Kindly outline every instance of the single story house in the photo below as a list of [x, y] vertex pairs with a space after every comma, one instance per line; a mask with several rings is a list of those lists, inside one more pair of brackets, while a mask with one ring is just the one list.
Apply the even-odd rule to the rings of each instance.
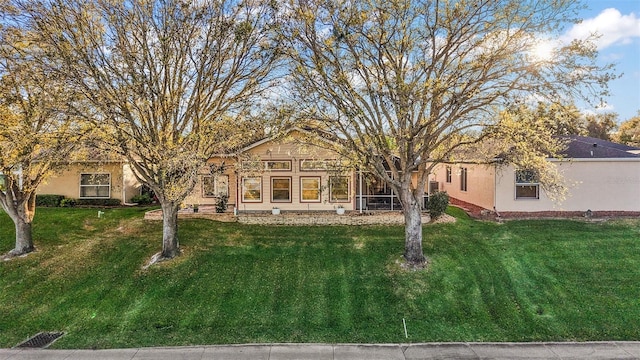
[[71, 163], [56, 175], [49, 178], [37, 189], [37, 194], [51, 194], [62, 195], [68, 198], [79, 199], [117, 199], [124, 203], [129, 202], [133, 196], [140, 194], [141, 185], [137, 180], [125, 160], [87, 160]]
[[502, 164], [498, 161], [488, 164], [465, 163], [439, 164], [430, 179], [442, 191], [446, 191], [453, 200], [483, 208], [505, 217], [536, 216], [572, 216], [592, 214], [598, 216], [619, 215], [640, 216], [640, 149], [595, 138], [569, 135], [567, 145], [560, 159], [547, 159], [558, 168], [568, 187], [568, 195], [563, 201], [557, 202], [548, 197], [532, 172], [524, 170], [517, 170], [511, 165]]

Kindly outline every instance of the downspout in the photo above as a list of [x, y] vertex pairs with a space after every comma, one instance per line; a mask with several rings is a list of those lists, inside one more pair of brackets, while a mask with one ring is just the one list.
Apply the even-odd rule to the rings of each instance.
[[497, 175], [498, 165], [495, 161], [494, 163], [494, 198], [493, 209], [495, 212], [498, 218], [500, 218], [500, 215], [497, 209], [497, 187], [498, 189], [497, 182]]
[[125, 173], [124, 168], [125, 164], [122, 164], [121, 166], [122, 180], [122, 199], [121, 201], [123, 205], [126, 204], [126, 196], [125, 177]]
[[362, 170], [361, 168], [358, 169], [359, 179], [359, 187], [358, 191], [359, 199], [359, 213], [362, 214], [363, 212], [363, 204], [362, 191], [363, 187]]

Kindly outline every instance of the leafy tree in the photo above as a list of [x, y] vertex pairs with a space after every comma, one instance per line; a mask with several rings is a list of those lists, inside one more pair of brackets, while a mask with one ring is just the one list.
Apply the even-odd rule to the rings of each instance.
[[617, 120], [618, 114], [613, 112], [605, 112], [607, 113], [592, 114], [586, 115], [586, 127], [588, 136], [605, 140], [612, 140], [611, 138], [613, 130], [617, 127]]
[[547, 103], [540, 102], [536, 109], [536, 117], [548, 127], [553, 135], [561, 136], [574, 135], [586, 135], [587, 133], [584, 117], [573, 103], [566, 105], [555, 103], [546, 104]]
[[[557, 45], [550, 57], [535, 52], [544, 36], [557, 34], [567, 22], [572, 21], [579, 6], [574, 0], [471, 0], [447, 1], [419, 0], [357, 0], [353, 1], [291, 0], [288, 13], [291, 18], [285, 37], [291, 41], [292, 74], [290, 83], [303, 117], [319, 123], [342, 139], [340, 151], [374, 173], [388, 183], [398, 195], [405, 214], [405, 259], [409, 265], [422, 266], [426, 261], [422, 248], [421, 204], [428, 175], [437, 163], [450, 159], [453, 150], [496, 134], [509, 134], [499, 131], [498, 113], [508, 106], [536, 98], [558, 103], [571, 101], [572, 97], [588, 98], [606, 93], [606, 83], [612, 76], [610, 66], [598, 67], [595, 62], [597, 53], [591, 41], [575, 41], [566, 45]], [[469, 136], [484, 129], [496, 131], [480, 131], [483, 136]]]
[[98, 113], [94, 120], [104, 132], [104, 141], [127, 158], [139, 180], [153, 190], [163, 209], [163, 249], [152, 261], [173, 258], [179, 253], [177, 214], [181, 203], [196, 185], [198, 171], [212, 154], [224, 151], [242, 138], [241, 127], [235, 122], [252, 107], [257, 96], [271, 79], [270, 73], [278, 61], [279, 45], [273, 30], [278, 25], [276, 2], [253, 0], [152, 1], [130, 0], [88, 2], [81, 0], [44, 0], [40, 2], [25, 1], [21, 4], [32, 27], [64, 61], [61, 71], [72, 74], [75, 83]]
[[54, 172], [64, 166], [62, 159], [69, 159], [73, 157], [85, 132], [80, 126], [69, 105], [77, 101], [74, 97], [74, 93], [65, 87], [66, 79], [62, 76], [39, 66], [39, 59], [46, 56], [45, 48], [39, 47], [32, 34], [24, 33], [8, 27], [3, 27], [0, 31], [0, 176], [0, 205], [15, 224], [15, 247], [6, 255], [10, 257], [20, 255], [33, 251], [32, 224], [36, 209], [35, 197], [38, 186]]
[[637, 115], [620, 124], [617, 134], [615, 136], [615, 140], [621, 143], [631, 146], [640, 147], [640, 110]]

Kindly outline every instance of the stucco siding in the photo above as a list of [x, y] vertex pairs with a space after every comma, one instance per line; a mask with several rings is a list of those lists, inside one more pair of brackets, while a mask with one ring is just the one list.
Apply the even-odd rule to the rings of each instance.
[[[451, 197], [488, 209], [493, 209], [495, 190], [495, 169], [493, 164], [438, 164], [434, 169], [431, 177], [432, 181], [437, 181], [441, 191], [446, 191]], [[463, 168], [466, 169], [467, 182], [466, 190], [461, 190], [461, 185], [463, 174]], [[450, 182], [447, 182], [447, 167], [450, 167], [451, 171]]]
[[81, 197], [80, 183], [82, 174], [110, 174], [110, 180], [109, 198], [122, 200], [123, 194], [123, 170], [122, 163], [118, 162], [110, 162], [108, 163], [80, 163], [72, 164], [64, 170], [52, 176], [38, 188], [37, 194], [51, 194], [62, 195], [68, 198], [72, 198], [77, 199]]
[[516, 199], [515, 190], [515, 172], [513, 167], [507, 166], [498, 171], [497, 182], [496, 207], [498, 211], [513, 212], [571, 211], [622, 211], [635, 212], [640, 211], [640, 161], [636, 160], [596, 159], [574, 159], [576, 160], [554, 161], [568, 187], [568, 194], [564, 200], [556, 202], [549, 198], [541, 187], [539, 199]]

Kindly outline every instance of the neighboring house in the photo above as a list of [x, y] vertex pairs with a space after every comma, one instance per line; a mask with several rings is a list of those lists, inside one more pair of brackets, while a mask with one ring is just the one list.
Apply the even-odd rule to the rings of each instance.
[[[313, 132], [295, 127], [283, 136], [260, 140], [242, 149], [233, 155], [223, 155], [212, 158], [209, 162], [218, 172], [213, 174], [206, 170], [200, 175], [198, 184], [191, 195], [184, 200], [187, 205], [214, 205], [220, 195], [227, 195], [229, 199], [227, 211], [235, 209], [240, 212], [267, 211], [278, 208], [284, 211], [330, 211], [341, 207], [348, 211], [389, 210], [401, 210], [398, 198], [388, 185], [371, 174], [352, 167], [336, 152], [331, 150], [336, 144]], [[426, 204], [427, 194], [423, 200]]]
[[140, 185], [133, 174], [128, 164], [123, 160], [97, 160], [91, 161], [74, 162], [55, 175], [46, 180], [38, 189], [37, 194], [52, 194], [63, 195], [68, 198], [79, 199], [117, 199], [124, 203], [129, 202], [132, 197], [140, 194]]
[[500, 216], [571, 215], [584, 215], [590, 210], [592, 214], [601, 216], [612, 215], [640, 215], [640, 149], [593, 138], [577, 136], [570, 136], [562, 159], [549, 159], [558, 169], [563, 176], [568, 188], [568, 195], [562, 202], [555, 202], [547, 196], [533, 173], [516, 169], [512, 166], [502, 164], [498, 161], [490, 164], [455, 163], [439, 165], [431, 177], [441, 191], [446, 191], [454, 201], [459, 201], [497, 212]]
[[215, 204], [220, 195], [229, 197], [228, 210], [247, 211], [269, 211], [275, 207], [285, 211], [325, 211], [343, 207], [347, 210], [355, 210], [355, 190], [354, 186], [355, 172], [347, 167], [340, 161], [337, 153], [331, 150], [331, 141], [316, 137], [317, 141], [326, 142], [327, 146], [311, 145], [307, 139], [314, 134], [302, 129], [292, 129], [284, 137], [263, 139], [242, 149], [235, 154], [214, 157], [208, 161], [218, 172], [211, 173], [205, 170], [200, 176], [199, 182], [192, 194], [185, 199], [185, 204]]

